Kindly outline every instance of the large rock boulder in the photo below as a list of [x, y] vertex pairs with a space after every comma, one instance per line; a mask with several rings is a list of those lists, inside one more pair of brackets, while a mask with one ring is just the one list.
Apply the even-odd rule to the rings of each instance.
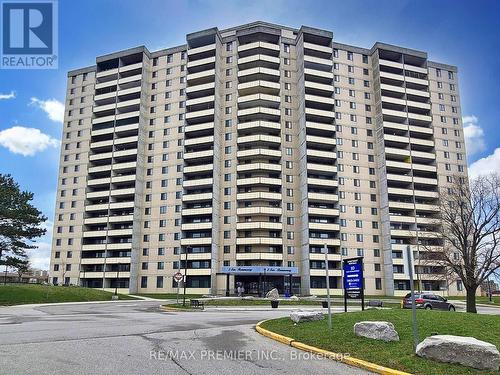
[[472, 337], [466, 337], [450, 335], [437, 335], [428, 337], [416, 347], [416, 355], [442, 362], [453, 363], [457, 363], [478, 369], [485, 369], [498, 370], [500, 365], [500, 354], [495, 345], [490, 343], [478, 340]]
[[309, 321], [313, 321], [322, 320], [323, 316], [322, 312], [314, 312], [302, 311], [295, 311], [291, 313], [290, 314], [290, 319], [296, 323], [306, 322]]
[[399, 336], [395, 329], [393, 324], [389, 322], [381, 321], [364, 321], [354, 324], [354, 333], [358, 336], [389, 342], [390, 341], [399, 341]]
[[279, 293], [277, 289], [276, 288], [272, 288], [266, 295], [266, 298], [272, 300], [277, 300], [279, 297]]

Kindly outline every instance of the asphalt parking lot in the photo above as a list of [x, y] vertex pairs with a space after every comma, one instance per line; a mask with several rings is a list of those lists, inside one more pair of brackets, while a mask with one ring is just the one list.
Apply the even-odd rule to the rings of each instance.
[[287, 315], [288, 311], [215, 311], [171, 313], [160, 310], [158, 301], [119, 301], [107, 303], [67, 304], [36, 306], [0, 307], [0, 374], [209, 374], [357, 374], [367, 374], [368, 372], [323, 358], [319, 358], [268, 339], [255, 332], [254, 326], [259, 320]]

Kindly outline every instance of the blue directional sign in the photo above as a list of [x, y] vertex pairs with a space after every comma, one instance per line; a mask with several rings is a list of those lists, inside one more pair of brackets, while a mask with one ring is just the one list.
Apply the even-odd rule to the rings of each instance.
[[363, 297], [363, 292], [364, 288], [363, 281], [363, 258], [354, 258], [352, 259], [346, 259], [343, 261], [344, 281], [344, 285], [345, 293], [346, 297], [351, 298], [358, 298]]

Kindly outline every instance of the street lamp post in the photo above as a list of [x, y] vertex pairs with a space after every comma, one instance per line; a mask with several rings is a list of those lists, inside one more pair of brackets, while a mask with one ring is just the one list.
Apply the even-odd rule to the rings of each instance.
[[323, 250], [325, 254], [325, 263], [326, 279], [327, 297], [328, 317], [328, 326], [330, 330], [332, 329], [331, 310], [330, 292], [329, 277], [328, 253], [328, 249], [326, 244], [325, 243]]
[[407, 248], [408, 268], [410, 282], [410, 286], [412, 306], [412, 325], [413, 329], [414, 347], [415, 351], [417, 346], [419, 344], [418, 331], [416, 312], [415, 292], [414, 288], [413, 269], [414, 266], [412, 260], [412, 255], [410, 246], [408, 244]]
[[185, 249], [185, 262], [184, 269], [183, 288], [183, 306], [185, 307], [186, 296], [186, 292], [187, 274], [187, 261], [188, 249], [192, 248], [189, 246], [188, 245]]
[[115, 296], [117, 299], [117, 289], [119, 281], [119, 275], [120, 267], [120, 263], [118, 263], [117, 266], [118, 267], [117, 270], [117, 278], [115, 286]]

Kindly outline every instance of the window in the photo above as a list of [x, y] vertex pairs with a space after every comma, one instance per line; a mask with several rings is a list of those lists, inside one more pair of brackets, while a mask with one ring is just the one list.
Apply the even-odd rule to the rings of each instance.
[[163, 278], [164, 280], [163, 276], [157, 276], [156, 285], [157, 288], [163, 288]]
[[141, 288], [147, 288], [147, 276], [142, 276], [141, 279]]

